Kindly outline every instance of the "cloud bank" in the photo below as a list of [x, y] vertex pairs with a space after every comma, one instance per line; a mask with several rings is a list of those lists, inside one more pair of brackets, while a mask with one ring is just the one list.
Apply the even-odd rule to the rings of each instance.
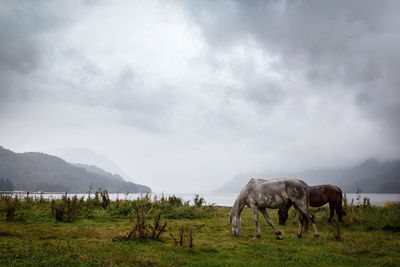
[[155, 190], [169, 192], [191, 192], [212, 190], [239, 173], [266, 169], [291, 171], [309, 168], [349, 166], [370, 157], [399, 158], [400, 124], [400, 79], [397, 73], [400, 66], [400, 55], [397, 51], [400, 44], [400, 4], [396, 1], [341, 1], [337, 2], [323, 1], [200, 1], [148, 1], [144, 2], [78, 1], [55, 2], [3, 1], [0, 8], [0, 145], [19, 151], [63, 151], [70, 148], [86, 149], [109, 157], [136, 182], [151, 186]]

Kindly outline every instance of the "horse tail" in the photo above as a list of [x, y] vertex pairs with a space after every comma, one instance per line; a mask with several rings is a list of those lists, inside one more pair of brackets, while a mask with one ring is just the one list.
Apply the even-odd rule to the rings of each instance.
[[339, 193], [340, 191], [339, 202], [339, 209], [341, 213], [341, 215], [346, 215], [346, 211], [343, 208], [343, 195], [342, 191], [338, 186]]

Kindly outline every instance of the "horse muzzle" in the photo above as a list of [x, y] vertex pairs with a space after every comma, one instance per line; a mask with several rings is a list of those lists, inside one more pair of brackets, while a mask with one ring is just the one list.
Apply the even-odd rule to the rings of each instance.
[[232, 232], [233, 236], [238, 237], [239, 235], [239, 230], [235, 229], [232, 228]]

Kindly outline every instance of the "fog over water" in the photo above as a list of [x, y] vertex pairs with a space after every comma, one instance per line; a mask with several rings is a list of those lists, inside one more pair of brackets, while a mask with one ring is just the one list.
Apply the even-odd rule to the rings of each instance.
[[59, 156], [69, 161], [96, 165], [108, 171], [120, 173], [125, 179], [149, 186], [156, 192], [211, 192], [238, 174], [266, 170], [289, 172], [313, 168], [333, 168], [353, 166], [371, 157], [387, 160], [400, 158], [400, 52], [400, 1], [111, 1], [0, 1], [0, 145], [17, 152], [36, 151]]

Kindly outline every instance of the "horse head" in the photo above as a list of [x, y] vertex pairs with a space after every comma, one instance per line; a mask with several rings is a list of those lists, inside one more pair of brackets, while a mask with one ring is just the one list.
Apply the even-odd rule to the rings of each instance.
[[230, 222], [232, 226], [232, 232], [233, 236], [239, 236], [239, 234], [241, 227], [242, 221], [240, 215], [234, 214], [229, 214], [230, 218]]
[[285, 225], [286, 222], [288, 218], [288, 209], [282, 208], [281, 207], [278, 211], [279, 219], [279, 224], [281, 225]]

